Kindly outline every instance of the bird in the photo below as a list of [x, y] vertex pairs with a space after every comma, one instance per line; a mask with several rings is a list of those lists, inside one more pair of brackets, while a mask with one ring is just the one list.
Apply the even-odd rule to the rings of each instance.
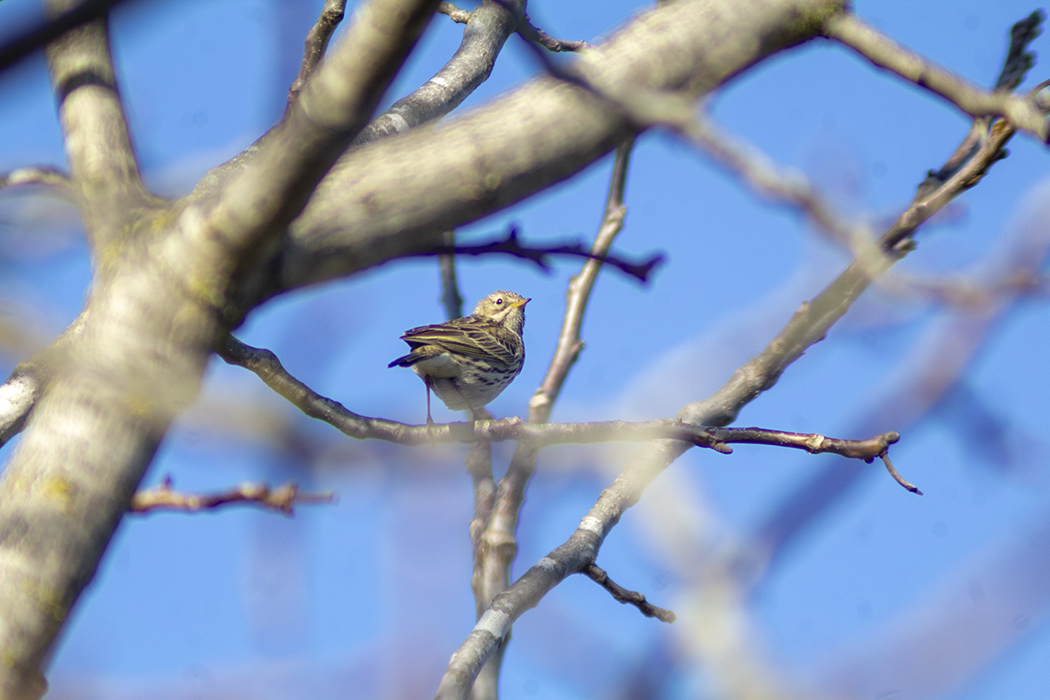
[[422, 378], [427, 388], [427, 426], [434, 424], [431, 414], [430, 395], [431, 390], [452, 410], [468, 410], [475, 421], [481, 417], [480, 410], [498, 396], [522, 370], [525, 354], [523, 335], [525, 305], [532, 300], [513, 292], [501, 290], [490, 294], [478, 302], [472, 314], [442, 323], [417, 327], [406, 331], [401, 337], [410, 347], [409, 353], [390, 362], [388, 367], [409, 367]]

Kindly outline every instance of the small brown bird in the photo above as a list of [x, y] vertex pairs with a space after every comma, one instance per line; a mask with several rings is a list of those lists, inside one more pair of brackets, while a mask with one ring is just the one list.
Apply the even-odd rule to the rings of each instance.
[[439, 324], [422, 326], [408, 330], [400, 337], [408, 343], [411, 353], [393, 360], [388, 366], [411, 367], [427, 386], [427, 425], [433, 424], [430, 408], [430, 393], [431, 389], [451, 410], [469, 410], [475, 420], [479, 418], [478, 411], [497, 397], [521, 371], [525, 354], [523, 338], [524, 307], [530, 300], [510, 291], [497, 291], [480, 300], [471, 315]]

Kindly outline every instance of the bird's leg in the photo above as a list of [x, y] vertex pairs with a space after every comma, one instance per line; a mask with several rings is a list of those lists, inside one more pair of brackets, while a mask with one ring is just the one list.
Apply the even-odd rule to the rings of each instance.
[[425, 379], [427, 407], [427, 418], [426, 423], [428, 427], [433, 426], [434, 422], [432, 418], [431, 409], [431, 383], [429, 377]]

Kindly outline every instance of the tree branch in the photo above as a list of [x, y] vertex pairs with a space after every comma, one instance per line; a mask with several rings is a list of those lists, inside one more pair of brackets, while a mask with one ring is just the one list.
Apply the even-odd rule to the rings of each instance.
[[9, 172], [0, 174], [0, 189], [8, 187], [27, 185], [35, 185], [55, 188], [65, 194], [69, 192], [72, 188], [68, 174], [57, 168], [43, 166], [45, 167], [25, 167], [16, 169]]
[[[351, 151], [335, 166], [292, 227], [290, 241], [279, 259], [276, 286], [243, 291], [257, 299], [353, 272], [432, 245], [444, 231], [494, 212], [579, 171], [636, 132], [637, 128], [587, 91], [573, 89], [544, 76], [452, 123], [425, 130], [416, 130]], [[842, 7], [833, 0], [758, 0], [746, 4], [686, 2], [662, 4], [635, 19], [611, 39], [581, 55], [582, 70], [605, 83], [623, 82], [628, 87], [683, 90], [695, 99], [765, 57], [817, 35], [821, 26], [814, 20]], [[421, 161], [418, 153], [430, 154]]]
[[[55, 92], [73, 189], [77, 193], [89, 240], [98, 255], [105, 246], [127, 232], [129, 219], [151, 205], [152, 201], [143, 184], [128, 129], [122, 102], [118, 93], [105, 21], [101, 19], [69, 30], [51, 43], [47, 49], [48, 64]], [[48, 0], [46, 5], [50, 12], [65, 11], [76, 12], [79, 6], [97, 4], [75, 0]]]
[[106, 16], [110, 9], [126, 0], [86, 0], [65, 11], [44, 21], [35, 27], [0, 46], [0, 71], [6, 70], [35, 51], [41, 49], [73, 29]]
[[[246, 253], [258, 256], [257, 249], [287, 229], [288, 224], [299, 215], [316, 186], [342, 152], [365, 125], [384, 92], [432, 16], [438, 0], [373, 0], [358, 7], [347, 35], [328, 56], [287, 112], [282, 122], [260, 146], [249, 164], [223, 187], [213, 203], [204, 203], [208, 221], [204, 226], [224, 249], [221, 254], [240, 266]], [[196, 222], [198, 211], [189, 214]]]
[[332, 35], [344, 17], [346, 0], [325, 0], [321, 13], [317, 21], [308, 33], [304, 43], [304, 54], [299, 73], [289, 88], [288, 107], [297, 100], [302, 89], [320, 65], [323, 59]]
[[[1032, 100], [1003, 90], [988, 92], [896, 43], [851, 13], [843, 13], [829, 19], [824, 26], [825, 35], [852, 49], [877, 67], [885, 69], [943, 98], [973, 117], [1005, 117], [1016, 129], [1029, 133], [1045, 143], [1050, 142], [1050, 124], [1045, 113], [1036, 107]], [[1007, 73], [1004, 86], [1018, 77]], [[1033, 13], [1027, 22], [1041, 19]]]
[[272, 489], [268, 484], [244, 482], [225, 492], [205, 495], [184, 493], [173, 490], [170, 475], [158, 486], [138, 491], [132, 498], [129, 511], [136, 514], [144, 514], [165, 510], [169, 511], [196, 512], [216, 509], [230, 505], [255, 505], [291, 516], [294, 512], [294, 505], [301, 504], [330, 503], [336, 499], [333, 492], [301, 493], [293, 481]]
[[[545, 272], [553, 270], [548, 259], [552, 256], [584, 257], [600, 265], [607, 265], [614, 268], [644, 284], [649, 282], [649, 277], [658, 266], [664, 262], [664, 256], [659, 254], [653, 255], [643, 262], [633, 262], [607, 252], [598, 252], [586, 249], [580, 242], [538, 246], [529, 246], [521, 243], [517, 228], [512, 226], [504, 238], [476, 245], [444, 245], [430, 250], [408, 254], [401, 257], [451, 256], [477, 256], [495, 254], [505, 254], [520, 259], [532, 262]], [[618, 214], [622, 223], [623, 211]]]
[[677, 619], [674, 612], [655, 606], [648, 602], [643, 594], [623, 588], [611, 580], [605, 570], [592, 563], [582, 572], [589, 578], [610, 593], [618, 603], [634, 605], [644, 616], [658, 619], [666, 623], [672, 623]]

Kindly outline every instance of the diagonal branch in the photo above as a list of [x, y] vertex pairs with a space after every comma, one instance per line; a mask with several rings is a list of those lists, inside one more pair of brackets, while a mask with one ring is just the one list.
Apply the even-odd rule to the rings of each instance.
[[[421, 244], [439, 239], [442, 232], [501, 209], [575, 173], [612, 150], [640, 129], [585, 90], [572, 89], [549, 77], [541, 77], [451, 123], [399, 135], [350, 152], [334, 168], [290, 230], [290, 238], [277, 263], [277, 278], [271, 286], [243, 292], [262, 298], [357, 271], [427, 246]], [[655, 90], [682, 90], [696, 99], [766, 57], [819, 34], [819, 18], [842, 8], [832, 0], [756, 0], [746, 3], [683, 1], [659, 5], [638, 16], [611, 38], [576, 57], [587, 73], [602, 81]]]
[[[989, 92], [898, 44], [853, 14], [846, 12], [831, 18], [824, 25], [824, 35], [852, 49], [877, 67], [887, 70], [943, 98], [973, 117], [1005, 117], [1016, 128], [1032, 135], [1045, 143], [1050, 142], [1050, 124], [1045, 113], [1037, 107], [1033, 100], [1001, 89]], [[1011, 83], [1017, 76], [1009, 75], [1001, 79]], [[1033, 12], [1033, 16], [1037, 22], [1040, 17]], [[1035, 36], [1029, 32], [1029, 40]]]
[[86, 0], [44, 21], [40, 24], [0, 46], [0, 71], [6, 70], [24, 58], [74, 29], [88, 23], [105, 17], [109, 10], [126, 0]]
[[436, 0], [373, 0], [358, 7], [348, 33], [329, 55], [288, 110], [283, 121], [259, 147], [252, 161], [221, 189], [213, 204], [208, 205], [208, 222], [202, 227], [219, 236], [231, 262], [242, 264], [241, 255], [282, 232], [301, 211], [316, 186], [341, 153], [366, 124], [384, 92], [426, 26], [437, 4]]

